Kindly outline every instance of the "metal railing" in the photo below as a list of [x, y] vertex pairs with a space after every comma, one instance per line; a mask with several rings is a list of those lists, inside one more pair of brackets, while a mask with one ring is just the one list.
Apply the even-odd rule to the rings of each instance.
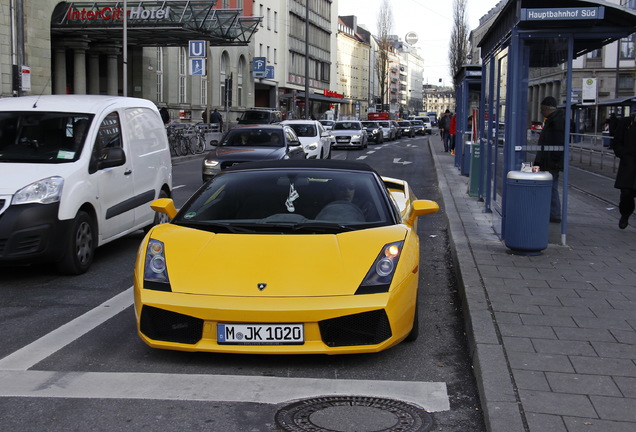
[[616, 173], [618, 166], [618, 159], [611, 148], [611, 143], [612, 137], [608, 135], [571, 133], [570, 142], [570, 154], [569, 161], [582, 167], [593, 168], [597, 168], [602, 172], [611, 170], [612, 175]]

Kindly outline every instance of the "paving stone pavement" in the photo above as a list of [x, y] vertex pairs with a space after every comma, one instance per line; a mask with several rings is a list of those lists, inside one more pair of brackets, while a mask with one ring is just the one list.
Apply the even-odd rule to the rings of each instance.
[[[499, 221], [492, 213], [486, 213], [484, 203], [467, 194], [469, 177], [462, 175], [454, 164], [454, 157], [444, 152], [439, 137], [434, 136], [429, 141], [443, 198], [439, 209], [447, 215], [455, 265], [462, 295], [468, 338], [487, 427], [490, 432], [536, 431], [565, 432], [622, 432], [636, 430], [636, 228], [636, 214], [630, 221], [631, 225], [623, 231], [618, 228], [618, 209], [570, 188], [568, 192], [565, 244], [559, 224], [550, 224], [548, 247], [538, 256], [513, 255], [497, 234]], [[617, 198], [618, 193], [608, 181], [607, 194]]]

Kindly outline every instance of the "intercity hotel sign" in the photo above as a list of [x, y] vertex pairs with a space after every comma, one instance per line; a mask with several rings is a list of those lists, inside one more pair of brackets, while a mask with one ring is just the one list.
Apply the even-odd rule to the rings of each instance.
[[[81, 2], [83, 3], [69, 3], [65, 16], [66, 22], [81, 21], [105, 22], [122, 21], [125, 13], [128, 20], [135, 21], [145, 21], [149, 20], [154, 21], [168, 19], [171, 7], [162, 5], [163, 2], [147, 2], [142, 7], [142, 2], [130, 2], [128, 10], [124, 11], [123, 7], [109, 5], [97, 2], [89, 3]], [[147, 7], [149, 3], [155, 3], [158, 7]]]
[[521, 21], [550, 21], [573, 20], [595, 20], [604, 19], [604, 9], [603, 5], [598, 7], [557, 8], [525, 8], [521, 9]]

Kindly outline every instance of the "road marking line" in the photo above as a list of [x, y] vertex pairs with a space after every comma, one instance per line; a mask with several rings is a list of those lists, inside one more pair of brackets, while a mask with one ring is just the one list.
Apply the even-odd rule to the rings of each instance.
[[27, 370], [72, 342], [108, 320], [132, 305], [133, 301], [133, 286], [125, 291], [115, 296], [93, 309], [47, 334], [37, 340], [0, 360], [0, 370]]
[[446, 385], [442, 382], [406, 382], [379, 380], [347, 380], [273, 377], [193, 374], [127, 373], [24, 371], [0, 371], [0, 397], [35, 397], [58, 398], [168, 400], [195, 401], [244, 402], [275, 404], [301, 399], [323, 396], [365, 396], [389, 398], [413, 403], [431, 412], [451, 410]]

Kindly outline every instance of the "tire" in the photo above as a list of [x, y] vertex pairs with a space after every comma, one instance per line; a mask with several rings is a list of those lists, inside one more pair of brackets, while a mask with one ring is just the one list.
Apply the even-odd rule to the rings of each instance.
[[97, 244], [97, 232], [94, 220], [89, 214], [83, 211], [79, 211], [72, 223], [70, 231], [68, 235], [66, 249], [63, 254], [63, 258], [58, 264], [58, 269], [62, 274], [77, 275], [85, 273], [91, 265], [93, 261]]
[[413, 322], [413, 326], [411, 331], [404, 340], [407, 342], [413, 342], [418, 339], [419, 333], [419, 318], [418, 307], [416, 303], [416, 305], [415, 312]]
[[[145, 227], [144, 228], [144, 232], [147, 233], [153, 227], [157, 225], [169, 222], [170, 220], [167, 215], [163, 213], [155, 212], [153, 223]], [[158, 199], [165, 198], [169, 198], [169, 195], [163, 190], [161, 190]]]
[[178, 142], [179, 151], [181, 156], [183, 156], [187, 155], [190, 149], [189, 140], [184, 136], [180, 136]]

